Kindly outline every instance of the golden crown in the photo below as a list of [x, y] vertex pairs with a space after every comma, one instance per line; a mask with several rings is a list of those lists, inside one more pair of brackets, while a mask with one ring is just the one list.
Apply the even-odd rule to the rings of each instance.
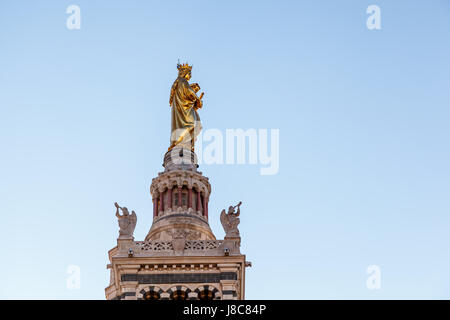
[[192, 66], [189, 66], [188, 63], [180, 64], [178, 61], [177, 65], [177, 69], [180, 71], [185, 70], [190, 72], [192, 70]]

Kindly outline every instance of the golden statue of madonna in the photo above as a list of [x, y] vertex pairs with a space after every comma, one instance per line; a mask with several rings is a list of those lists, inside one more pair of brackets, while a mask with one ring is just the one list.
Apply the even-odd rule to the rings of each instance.
[[193, 151], [196, 138], [201, 130], [201, 123], [197, 110], [202, 108], [202, 100], [204, 93], [202, 92], [200, 96], [197, 96], [197, 92], [201, 89], [197, 83], [189, 84], [192, 67], [187, 64], [178, 64], [177, 66], [178, 72], [178, 77], [174, 82], [171, 89], [169, 102], [171, 109], [171, 135], [169, 151], [176, 146], [189, 149]]

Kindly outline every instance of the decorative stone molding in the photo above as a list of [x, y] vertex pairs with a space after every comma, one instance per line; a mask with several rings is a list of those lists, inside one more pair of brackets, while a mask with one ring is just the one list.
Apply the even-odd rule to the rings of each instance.
[[178, 170], [173, 171], [161, 173], [158, 177], [152, 179], [152, 183], [150, 187], [150, 192], [153, 198], [157, 198], [159, 194], [168, 189], [185, 186], [189, 188], [192, 188], [204, 194], [208, 197], [211, 191], [211, 186], [207, 178], [197, 172]]

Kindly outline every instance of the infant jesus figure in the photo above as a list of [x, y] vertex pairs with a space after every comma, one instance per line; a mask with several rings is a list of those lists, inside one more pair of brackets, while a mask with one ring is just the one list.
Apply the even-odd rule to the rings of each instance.
[[[201, 88], [200, 87], [198, 83], [192, 83], [190, 86], [192, 90], [196, 93], [198, 93]], [[199, 97], [198, 99], [200, 100], [199, 103], [196, 104], [196, 108], [194, 109], [198, 109], [202, 107], [201, 99], [203, 98], [204, 94], [204, 92], [202, 92]]]

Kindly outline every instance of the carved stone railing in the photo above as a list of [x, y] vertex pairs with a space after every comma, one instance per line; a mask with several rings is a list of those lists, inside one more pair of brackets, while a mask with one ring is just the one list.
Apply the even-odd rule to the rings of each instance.
[[137, 245], [136, 246], [142, 250], [140, 251], [171, 251], [174, 249], [171, 241], [138, 241], [134, 243]]
[[214, 250], [218, 248], [223, 242], [223, 240], [186, 240], [184, 250]]
[[[217, 250], [222, 244], [224, 240], [185, 240], [184, 251], [202, 251]], [[139, 248], [141, 252], [156, 252], [173, 251], [174, 249], [172, 241], [137, 241], [135, 243], [138, 250]]]

